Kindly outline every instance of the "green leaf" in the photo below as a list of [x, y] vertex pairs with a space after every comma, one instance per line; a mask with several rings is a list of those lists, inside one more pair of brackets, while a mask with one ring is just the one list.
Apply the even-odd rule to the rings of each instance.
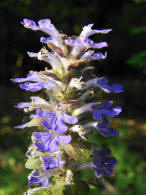
[[142, 33], [146, 33], [146, 25], [144, 25], [142, 26], [136, 27], [131, 30], [130, 33], [133, 35], [141, 34]]
[[35, 126], [40, 126], [41, 120], [39, 117], [37, 117], [33, 119], [28, 123], [29, 124], [26, 126], [30, 127]]
[[66, 144], [68, 145], [63, 145], [63, 150], [71, 157], [75, 160], [78, 161], [76, 160], [80, 160], [84, 162], [84, 161], [88, 161], [90, 158], [90, 153], [91, 153], [90, 151], [85, 149], [79, 148], [78, 144]]
[[96, 147], [100, 147], [100, 142], [98, 141], [100, 138], [100, 134], [98, 132], [93, 134], [88, 135], [88, 141], [91, 145], [92, 143], [92, 146]]
[[39, 158], [37, 157], [33, 157], [31, 158], [30, 158], [26, 161], [25, 166], [27, 169], [41, 169], [41, 162]]
[[100, 189], [98, 189], [94, 186], [90, 185], [89, 188], [90, 186], [90, 191], [89, 195], [100, 195], [101, 194], [99, 190]]
[[142, 69], [145, 74], [146, 72], [146, 50], [143, 51], [135, 54], [134, 54], [128, 59], [127, 63], [130, 65], [132, 65], [138, 67]]
[[96, 179], [94, 172], [90, 169], [88, 168], [81, 171], [81, 180], [87, 181], [91, 180], [91, 181], [95, 180], [96, 182], [97, 177]]

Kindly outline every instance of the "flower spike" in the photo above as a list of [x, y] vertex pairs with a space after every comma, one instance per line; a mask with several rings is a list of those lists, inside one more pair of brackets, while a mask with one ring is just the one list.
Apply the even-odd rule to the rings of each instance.
[[[108, 43], [103, 41], [98, 43], [89, 38], [95, 34], [108, 34], [112, 29], [104, 29], [102, 30], [92, 29], [93, 24], [89, 24], [84, 26], [79, 36], [75, 37], [69, 37], [65, 34], [61, 34], [52, 23], [50, 19], [42, 19], [37, 22], [25, 18], [21, 23], [25, 28], [46, 33], [47, 37], [41, 37], [40, 42], [44, 45], [39, 52], [26, 52], [29, 56], [48, 63], [50, 68], [46, 67], [44, 70], [36, 71], [30, 71], [26, 77], [10, 79], [15, 83], [18, 83], [20, 88], [38, 94], [31, 96], [29, 101], [21, 102], [13, 107], [21, 109], [29, 116], [30, 121], [14, 128], [21, 129], [31, 127], [32, 136], [31, 137], [31, 143], [26, 154], [27, 159], [25, 167], [32, 170], [28, 178], [28, 183], [30, 187], [26, 194], [32, 194], [40, 191], [47, 190], [52, 194], [55, 185], [74, 185], [81, 182], [74, 181], [76, 172], [85, 169], [90, 168], [98, 178], [102, 178], [104, 175], [109, 176], [113, 173], [117, 160], [113, 157], [108, 157], [111, 153], [109, 149], [101, 148], [95, 148], [95, 144], [87, 137], [92, 134], [99, 133], [106, 138], [110, 136], [118, 137], [120, 133], [116, 130], [108, 127], [110, 125], [108, 118], [112, 118], [118, 116], [122, 110], [120, 106], [113, 106], [113, 100], [103, 102], [98, 100], [98, 89], [102, 89], [106, 93], [119, 93], [123, 91], [122, 85], [116, 84], [109, 84], [109, 80], [105, 77], [93, 77], [94, 74], [90, 74], [90, 70], [94, 70], [89, 61], [104, 60], [107, 56], [107, 52], [103, 53], [98, 50], [108, 47]], [[96, 142], [100, 144], [100, 138]], [[86, 186], [90, 182], [87, 179]]]

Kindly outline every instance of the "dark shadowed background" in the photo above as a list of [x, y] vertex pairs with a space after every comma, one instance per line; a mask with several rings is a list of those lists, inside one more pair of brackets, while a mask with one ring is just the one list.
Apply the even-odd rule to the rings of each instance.
[[105, 138], [105, 142], [107, 142], [119, 162], [116, 168], [114, 176], [110, 178], [105, 178], [105, 181], [99, 181], [99, 185], [96, 190], [92, 190], [91, 194], [121, 194], [130, 195], [139, 194], [137, 195], [145, 194], [144, 186], [146, 178], [146, 173], [144, 173], [145, 162], [146, 156], [144, 156], [145, 145], [144, 141], [146, 134], [146, 103], [145, 99], [146, 89], [146, 29], [146, 0], [129, 0], [125, 1], [121, 0], [83, 0], [85, 1], [77, 0], [34, 0], [6, 0], [0, 2], [0, 62], [1, 66], [0, 73], [0, 143], [0, 195], [21, 195], [27, 188], [27, 176], [29, 171], [24, 168], [25, 156], [26, 149], [30, 142], [29, 134], [28, 130], [14, 130], [13, 127], [25, 121], [25, 115], [20, 111], [18, 111], [12, 107], [21, 101], [28, 100], [29, 93], [19, 89], [18, 86], [11, 82], [9, 78], [19, 77], [23, 77], [27, 74], [29, 70], [41, 70], [45, 67], [44, 63], [28, 57], [26, 51], [38, 52], [42, 46], [39, 40], [41, 33], [25, 29], [19, 22], [24, 18], [28, 18], [36, 21], [45, 18], [50, 18], [52, 22], [60, 31], [69, 35], [78, 35], [84, 25], [94, 23], [94, 29], [102, 29], [111, 28], [114, 30], [106, 35], [97, 35], [92, 38], [97, 41], [107, 41], [110, 46], [106, 49], [108, 52], [108, 56], [106, 60], [99, 62], [94, 62], [98, 76], [107, 75], [112, 83], [116, 82], [123, 85], [125, 91], [123, 94], [113, 95], [108, 94], [108, 99], [114, 98], [117, 104], [123, 106], [123, 111], [121, 115], [112, 121], [112, 127], [120, 130], [120, 138]]

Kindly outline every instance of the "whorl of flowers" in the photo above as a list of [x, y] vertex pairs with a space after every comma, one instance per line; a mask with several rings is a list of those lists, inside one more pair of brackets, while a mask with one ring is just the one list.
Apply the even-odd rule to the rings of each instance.
[[[49, 178], [53, 176], [58, 182], [58, 178], [61, 178], [68, 184], [73, 182], [74, 173], [83, 169], [86, 165], [94, 171], [96, 176], [100, 179], [104, 175], [111, 175], [117, 162], [115, 158], [109, 156], [111, 151], [106, 148], [97, 148], [88, 140], [88, 136], [98, 132], [105, 137], [112, 136], [118, 136], [119, 134], [117, 130], [109, 128], [109, 122], [107, 118], [111, 118], [117, 116], [121, 111], [121, 107], [117, 106], [113, 106], [113, 101], [101, 102], [97, 102], [97, 94], [98, 90], [102, 90], [107, 93], [119, 93], [123, 91], [122, 87], [118, 84], [114, 84], [110, 85], [107, 77], [91, 77], [87, 79], [84, 74], [91, 67], [88, 62], [95, 60], [102, 60], [106, 58], [107, 53], [95, 52], [96, 49], [99, 50], [109, 45], [105, 42], [96, 43], [88, 37], [94, 34], [105, 34], [111, 31], [111, 29], [101, 30], [92, 29], [93, 24], [84, 26], [79, 36], [75, 38], [69, 37], [65, 34], [61, 34], [54, 26], [49, 19], [45, 19], [39, 20], [37, 25], [34, 21], [25, 18], [22, 23], [24, 27], [35, 31], [39, 30], [46, 33], [47, 37], [41, 37], [40, 42], [44, 44], [41, 50], [37, 53], [31, 52], [27, 52], [30, 57], [34, 57], [40, 60], [48, 62], [52, 69], [45, 68], [41, 71], [30, 71], [26, 78], [18, 78], [10, 79], [14, 82], [19, 83], [20, 88], [33, 92], [29, 102], [21, 102], [14, 107], [21, 109], [25, 112], [30, 113], [30, 121], [24, 124], [14, 127], [19, 128], [33, 127], [34, 131], [32, 134], [32, 144], [30, 145], [26, 154], [28, 158], [26, 164], [26, 168], [33, 169], [32, 173], [28, 176], [28, 184], [34, 187], [39, 186], [43, 189], [49, 187]], [[88, 162], [79, 163], [82, 158], [82, 150], [79, 145], [83, 143], [89, 155]], [[27, 193], [35, 192], [36, 188], [31, 188]], [[41, 90], [40, 96], [33, 94]], [[69, 173], [71, 176], [70, 180], [67, 179]], [[97, 144], [101, 141], [97, 139]]]

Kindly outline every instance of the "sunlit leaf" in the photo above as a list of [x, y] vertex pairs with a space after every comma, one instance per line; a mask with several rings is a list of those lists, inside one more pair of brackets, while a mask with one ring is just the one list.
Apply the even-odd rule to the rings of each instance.
[[27, 169], [40, 169], [41, 167], [40, 168], [41, 163], [40, 159], [37, 157], [33, 157], [31, 158], [30, 158], [26, 161], [25, 166]]

